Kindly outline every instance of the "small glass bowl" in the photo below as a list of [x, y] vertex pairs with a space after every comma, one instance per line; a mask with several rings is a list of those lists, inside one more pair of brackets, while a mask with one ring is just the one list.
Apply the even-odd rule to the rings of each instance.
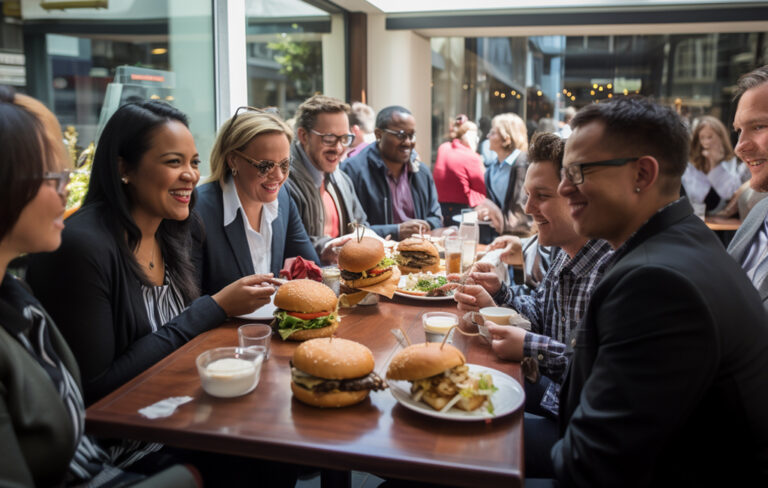
[[251, 346], [246, 348], [234, 347], [222, 347], [209, 350], [199, 355], [196, 360], [197, 367], [203, 389], [207, 393], [215, 397], [230, 398], [244, 395], [249, 393], [255, 389], [259, 382], [261, 369], [265, 354], [265, 348], [261, 346]]

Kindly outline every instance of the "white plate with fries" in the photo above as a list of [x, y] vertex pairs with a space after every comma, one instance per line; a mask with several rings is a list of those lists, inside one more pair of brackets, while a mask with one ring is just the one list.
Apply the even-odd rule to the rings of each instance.
[[459, 421], [475, 421], [500, 417], [515, 412], [524, 404], [525, 394], [522, 386], [512, 377], [495, 369], [473, 364], [468, 364], [470, 372], [479, 374], [488, 373], [492, 376], [494, 385], [498, 390], [494, 392], [490, 399], [490, 410], [488, 401], [476, 410], [469, 412], [456, 408], [452, 408], [444, 412], [435, 410], [425, 403], [412, 399], [410, 391], [412, 382], [404, 381], [388, 380], [389, 389], [397, 401], [406, 408], [425, 415], [443, 419]]

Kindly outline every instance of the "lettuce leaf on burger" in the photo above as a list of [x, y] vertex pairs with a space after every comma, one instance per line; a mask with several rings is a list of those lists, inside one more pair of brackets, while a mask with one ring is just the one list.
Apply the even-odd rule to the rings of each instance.
[[273, 325], [283, 340], [303, 341], [309, 339], [321, 337], [331, 337], [338, 326], [339, 322], [337, 297], [331, 289], [322, 283], [306, 279], [291, 280], [280, 286], [274, 297], [274, 305], [279, 308], [273, 313], [275, 318]]

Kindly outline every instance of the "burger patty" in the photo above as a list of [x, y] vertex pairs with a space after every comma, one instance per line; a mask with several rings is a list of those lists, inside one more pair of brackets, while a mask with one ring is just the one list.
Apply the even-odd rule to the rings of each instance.
[[344, 270], [341, 270], [341, 278], [345, 280], [350, 281], [360, 279], [362, 278], [362, 273], [357, 273]]
[[295, 383], [311, 391], [324, 393], [331, 392], [336, 390], [340, 391], [383, 390], [388, 388], [386, 381], [373, 372], [363, 377], [343, 380], [332, 380], [315, 377], [308, 374], [291, 365], [292, 378]]
[[401, 251], [397, 258], [398, 264], [411, 267], [423, 267], [433, 265], [438, 263], [439, 258], [427, 253], [420, 251]]

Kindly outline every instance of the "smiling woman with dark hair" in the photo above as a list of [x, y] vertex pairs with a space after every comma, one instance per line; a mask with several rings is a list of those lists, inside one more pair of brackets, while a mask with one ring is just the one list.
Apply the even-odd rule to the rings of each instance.
[[68, 219], [61, 248], [54, 253], [32, 256], [27, 277], [41, 301], [60, 325], [63, 334], [71, 346], [82, 372], [86, 403], [92, 403], [137, 375], [195, 336], [222, 323], [228, 317], [250, 312], [267, 301], [273, 290], [271, 286], [255, 287], [269, 277], [256, 275], [240, 279], [213, 295], [199, 297], [188, 249], [192, 246], [189, 227], [196, 224], [190, 213], [195, 197], [194, 189], [199, 177], [197, 151], [184, 114], [164, 102], [149, 101], [124, 105], [114, 114], [105, 127], [96, 150], [88, 195], [82, 208]]
[[53, 251], [60, 245], [69, 171], [65, 166], [66, 156], [58, 123], [53, 115], [39, 102], [23, 95], [16, 95], [7, 87], [0, 87], [0, 179], [5, 187], [0, 196], [0, 352], [0, 442], [4, 457], [0, 465], [0, 486], [19, 486], [196, 486], [190, 470], [176, 466], [151, 479], [144, 480], [144, 476], [125, 472], [109, 464], [109, 456], [90, 438], [84, 435], [84, 407], [80, 387], [80, 373], [72, 353], [49, 315], [21, 281], [6, 273], [9, 262], [23, 253]]

